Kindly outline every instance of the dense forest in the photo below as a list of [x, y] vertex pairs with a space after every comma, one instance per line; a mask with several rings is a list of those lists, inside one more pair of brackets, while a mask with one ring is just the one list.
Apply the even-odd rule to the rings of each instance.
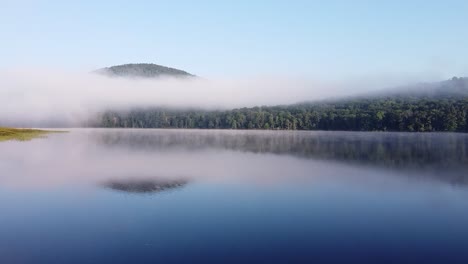
[[136, 109], [129, 111], [108, 111], [101, 114], [97, 127], [150, 128], [189, 128], [212, 129], [270, 129], [293, 130], [338, 130], [361, 131], [415, 131], [419, 132], [434, 131], [447, 131], [468, 132], [468, 97], [462, 98], [449, 97], [436, 99], [422, 98], [389, 97], [383, 98], [346, 100], [333, 102], [309, 103], [281, 106], [267, 106], [226, 110], [176, 110], [157, 108]]
[[280, 106], [266, 106], [225, 110], [179, 109], [157, 108], [159, 107], [133, 109], [129, 111], [107, 111], [101, 114], [93, 125], [99, 127], [150, 128], [188, 128], [211, 129], [260, 129], [283, 130], [335, 130], [358, 131], [398, 131], [421, 132], [441, 131], [468, 132], [468, 78], [454, 78], [440, 82], [421, 84], [395, 89], [390, 92], [346, 99], [312, 102]]

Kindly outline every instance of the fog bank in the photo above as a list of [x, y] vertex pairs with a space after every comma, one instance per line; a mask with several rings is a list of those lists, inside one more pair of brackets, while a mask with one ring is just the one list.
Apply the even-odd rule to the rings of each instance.
[[77, 126], [98, 112], [109, 109], [123, 109], [137, 107], [161, 107], [184, 108], [225, 109], [269, 105], [290, 104], [299, 102], [354, 95], [397, 85], [406, 84], [417, 79], [410, 76], [396, 76], [349, 80], [324, 81], [319, 78], [306, 77], [270, 76], [252, 76], [243, 78], [223, 79], [191, 78], [184, 79], [170, 78], [146, 79], [111, 78], [91, 73], [75, 73], [53, 70], [31, 70], [12, 70], [0, 72], [0, 125], [33, 126]]

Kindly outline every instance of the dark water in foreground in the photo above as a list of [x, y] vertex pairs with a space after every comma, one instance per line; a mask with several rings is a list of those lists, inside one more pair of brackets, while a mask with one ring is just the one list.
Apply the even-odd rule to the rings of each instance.
[[229, 262], [298, 263], [468, 263], [468, 135], [460, 134], [349, 133], [341, 132], [295, 132], [160, 130], [89, 130], [83, 129], [26, 142], [0, 142], [0, 263], [224, 263]]

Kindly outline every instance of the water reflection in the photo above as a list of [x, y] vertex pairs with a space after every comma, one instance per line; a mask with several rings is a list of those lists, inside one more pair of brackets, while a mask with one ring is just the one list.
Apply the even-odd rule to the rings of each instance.
[[413, 172], [412, 176], [423, 178], [433, 178], [454, 184], [468, 184], [468, 135], [451, 133], [389, 133], [355, 132], [302, 132], [272, 131], [235, 131], [159, 130], [130, 130], [126, 131], [116, 130], [95, 134], [94, 140], [99, 144], [114, 148], [146, 150], [172, 150], [195, 151], [215, 149], [237, 151], [249, 153], [282, 155], [314, 160], [323, 160], [348, 164], [409, 172]]
[[129, 177], [131, 179], [119, 180], [114, 180], [104, 183], [103, 186], [112, 190], [125, 192], [130, 193], [157, 193], [177, 189], [183, 187], [189, 182], [184, 180], [160, 181], [162, 180], [146, 179], [136, 180]]
[[209, 263], [232, 262], [331, 263], [466, 263], [468, 239], [467, 135], [459, 134], [344, 133], [338, 132], [132, 130], [78, 129], [66, 134], [54, 134], [43, 140], [0, 143], [0, 263]]
[[[143, 130], [121, 129], [77, 129], [65, 134], [55, 134], [44, 140], [27, 142], [5, 142], [0, 145], [0, 185], [18, 188], [50, 188], [54, 186], [83, 184], [95, 186], [125, 180], [137, 180], [134, 175], [142, 175], [140, 179], [157, 182], [168, 182], [180, 179], [180, 175], [184, 175], [186, 181], [239, 182], [254, 185], [294, 184], [299, 185], [331, 180], [381, 184], [395, 178], [409, 179], [417, 181], [434, 181], [463, 186], [468, 185], [468, 134], [435, 134], [336, 132], [243, 131], [189, 130]], [[122, 184], [116, 184], [119, 189], [126, 189]]]
[[120, 147], [138, 149], [156, 149], [161, 150], [178, 148], [195, 151], [208, 148], [233, 150], [245, 152], [291, 155], [304, 158], [333, 160], [360, 163], [388, 167], [438, 168], [442, 169], [457, 167], [468, 168], [468, 136], [464, 134], [434, 133], [429, 134], [407, 133], [379, 133], [357, 132], [296, 132], [274, 131], [208, 131], [186, 130], [131, 130], [125, 131], [118, 130], [114, 131], [104, 131], [95, 135], [96, 142], [110, 147]]

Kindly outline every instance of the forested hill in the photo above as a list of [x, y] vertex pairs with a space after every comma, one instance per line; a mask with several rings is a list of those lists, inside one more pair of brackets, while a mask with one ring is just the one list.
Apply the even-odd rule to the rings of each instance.
[[399, 93], [340, 100], [305, 103], [282, 106], [267, 106], [217, 111], [193, 110], [180, 110], [157, 108], [136, 109], [124, 112], [110, 111], [103, 113], [95, 125], [101, 127], [163, 128], [253, 129], [313, 130], [383, 131], [402, 131], [419, 132], [442, 131], [468, 132], [468, 78], [455, 78], [444, 82], [428, 84], [428, 90], [422, 86]]
[[115, 66], [100, 69], [94, 72], [112, 77], [119, 77], [142, 78], [146, 78], [169, 77], [195, 77], [195, 76], [185, 71], [155, 64], [145, 63], [141, 63], [137, 64], [127, 64]]

